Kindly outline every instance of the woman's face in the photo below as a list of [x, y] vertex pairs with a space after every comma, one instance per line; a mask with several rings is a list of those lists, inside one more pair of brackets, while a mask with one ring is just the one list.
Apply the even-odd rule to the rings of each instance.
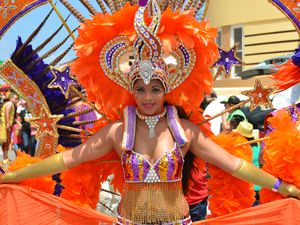
[[139, 79], [134, 84], [133, 92], [137, 106], [138, 106], [140, 113], [141, 113], [148, 116], [160, 114], [162, 110], [164, 103], [165, 92], [162, 84], [159, 80], [155, 79], [151, 80], [149, 85], [144, 84], [143, 80]]

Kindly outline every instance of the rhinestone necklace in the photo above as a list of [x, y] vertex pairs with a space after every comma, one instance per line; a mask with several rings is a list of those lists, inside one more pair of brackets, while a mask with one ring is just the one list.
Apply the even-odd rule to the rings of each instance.
[[160, 114], [153, 116], [147, 116], [140, 114], [140, 113], [137, 108], [136, 113], [136, 114], [139, 119], [144, 120], [147, 125], [149, 128], [149, 138], [151, 138], [155, 137], [155, 127], [157, 124], [160, 118], [164, 117], [166, 113], [166, 109], [164, 106], [163, 112]]

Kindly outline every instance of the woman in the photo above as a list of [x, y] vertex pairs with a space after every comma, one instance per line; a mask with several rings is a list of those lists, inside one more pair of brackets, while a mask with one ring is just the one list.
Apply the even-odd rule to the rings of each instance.
[[19, 99], [16, 93], [10, 93], [8, 96], [8, 101], [4, 103], [1, 109], [0, 124], [0, 144], [2, 145], [3, 159], [3, 163], [6, 164], [10, 162], [12, 162], [11, 161], [8, 156], [8, 152], [12, 143], [11, 142], [12, 127], [15, 121], [15, 108], [17, 103]]
[[[103, 71], [113, 81], [130, 90], [137, 107], [129, 106], [124, 110], [124, 119], [110, 124], [103, 128], [86, 142], [72, 150], [57, 154], [30, 166], [4, 175], [0, 177], [0, 183], [18, 182], [24, 179], [36, 177], [41, 175], [58, 173], [84, 162], [95, 159], [105, 155], [114, 149], [120, 157], [125, 180], [123, 197], [119, 207], [118, 224], [136, 225], [141, 224], [172, 224], [180, 225], [192, 223], [189, 216], [189, 208], [182, 191], [182, 170], [184, 162], [184, 157], [189, 151], [195, 155], [235, 176], [282, 193], [289, 196], [300, 197], [300, 192], [295, 186], [287, 184], [229, 153], [204, 136], [198, 127], [190, 121], [179, 118], [175, 107], [167, 104], [166, 100], [167, 94], [177, 87], [179, 83], [185, 80], [189, 75], [195, 63], [194, 54], [182, 44], [178, 47], [182, 54], [174, 54], [182, 59], [182, 68], [172, 75], [183, 76], [179, 80], [170, 79], [170, 72], [162, 57], [162, 50], [157, 35], [160, 12], [156, 1], [152, 1], [153, 21], [148, 27], [142, 20], [144, 12], [149, 2], [140, 0], [140, 7], [135, 16], [135, 28], [138, 34], [133, 50], [135, 59], [129, 74], [125, 75], [114, 67], [119, 64], [112, 57], [121, 58], [117, 53], [123, 54], [127, 47], [128, 42], [122, 37], [112, 41], [102, 49], [100, 60]], [[117, 80], [115, 76], [120, 76]]]
[[[141, 78], [134, 83], [133, 93], [138, 107], [137, 111], [136, 132], [134, 144], [133, 148], [124, 150], [122, 143], [126, 137], [127, 133], [124, 134], [125, 127], [124, 122], [117, 122], [103, 128], [88, 141], [72, 150], [52, 156], [39, 163], [27, 167], [18, 171], [4, 175], [0, 178], [1, 183], [12, 182], [17, 182], [30, 177], [40, 176], [45, 174], [61, 172], [67, 168], [71, 168], [83, 162], [96, 159], [108, 153], [111, 149], [115, 149], [122, 160], [126, 182], [125, 186], [125, 190], [119, 210], [120, 214], [120, 224], [128, 220], [133, 221], [131, 224], [150, 224], [160, 222], [176, 222], [179, 224], [185, 224], [189, 221], [188, 212], [188, 206], [182, 193], [181, 184], [181, 171], [184, 155], [189, 151], [208, 162], [222, 169], [235, 176], [268, 188], [275, 188], [282, 194], [296, 197], [300, 197], [300, 192], [295, 186], [289, 185], [283, 182], [278, 186], [278, 180], [274, 177], [260, 170], [248, 163], [228, 153], [213, 142], [209, 138], [205, 138], [197, 126], [187, 120], [181, 119], [182, 127], [184, 132], [183, 136], [178, 138], [177, 143], [168, 125], [168, 120], [166, 116], [160, 116], [159, 120], [155, 127], [155, 137], [149, 138], [150, 130], [144, 119], [164, 114], [164, 98], [165, 94], [163, 86], [159, 79], [152, 79], [150, 84], [146, 85]], [[178, 170], [172, 178], [167, 178], [159, 179], [155, 171], [162, 173], [166, 170], [166, 166], [171, 166], [176, 164], [172, 164], [169, 156], [174, 157], [178, 164], [177, 169]], [[129, 167], [137, 166], [139, 167], [146, 162], [150, 168], [148, 174], [143, 177], [135, 173], [136, 171]], [[162, 168], [155, 170], [155, 165], [162, 160]], [[136, 157], [139, 163], [133, 163], [128, 159]], [[184, 134], [186, 135], [186, 143], [180, 143], [180, 138], [184, 138]], [[165, 210], [169, 208], [169, 212]]]

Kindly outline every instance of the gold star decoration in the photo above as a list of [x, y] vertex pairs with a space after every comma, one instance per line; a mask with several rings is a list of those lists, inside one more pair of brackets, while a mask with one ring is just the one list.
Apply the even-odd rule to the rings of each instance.
[[28, 118], [27, 121], [31, 123], [35, 126], [37, 127], [37, 131], [36, 136], [38, 139], [42, 136], [44, 136], [46, 133], [57, 138], [58, 138], [59, 135], [58, 134], [56, 125], [59, 120], [64, 116], [62, 115], [52, 115], [49, 111], [44, 108], [46, 107], [42, 107], [41, 111], [38, 117], [36, 117]]
[[244, 95], [248, 96], [250, 99], [250, 104], [251, 102], [250, 109], [251, 111], [255, 109], [258, 105], [264, 105], [267, 107], [271, 108], [273, 107], [272, 103], [269, 98], [269, 97], [275, 90], [275, 88], [274, 87], [270, 87], [264, 88], [260, 80], [256, 79], [255, 82], [254, 88], [255, 89], [246, 91], [240, 92]]

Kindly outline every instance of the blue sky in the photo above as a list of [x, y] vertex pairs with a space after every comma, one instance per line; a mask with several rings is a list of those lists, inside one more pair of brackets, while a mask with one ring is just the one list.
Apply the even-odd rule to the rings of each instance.
[[[19, 35], [25, 41], [32, 32], [41, 22], [51, 9], [51, 5], [48, 3], [37, 8], [33, 10], [21, 18], [13, 24], [0, 40], [0, 60], [4, 60], [9, 58], [15, 47], [17, 38]], [[54, 11], [51, 16], [41, 31], [38, 35], [32, 42], [34, 47], [38, 46], [44, 40], [55, 30], [62, 24], [57, 16]], [[62, 29], [57, 37], [50, 43], [48, 48], [46, 47], [44, 52], [52, 47], [59, 42], [68, 34], [66, 30]], [[79, 8], [81, 13], [86, 17], [89, 18], [89, 13], [81, 4], [78, 0], [68, 0], [74, 7]], [[57, 7], [65, 19], [68, 14], [68, 12], [64, 6], [59, 2], [57, 2]], [[79, 22], [72, 15], [68, 22], [71, 29], [73, 29], [79, 25]], [[56, 56], [69, 46], [72, 40], [71, 38], [62, 50], [57, 52], [52, 58]], [[66, 57], [71, 59], [75, 53], [67, 55]], [[99, 10], [99, 7], [96, 9]], [[98, 5], [94, 6], [97, 7]]]
[[[49, 3], [44, 5], [43, 5], [36, 8], [15, 22], [8, 30], [3, 36], [0, 40], [0, 60], [4, 61], [10, 57], [16, 46], [16, 41], [19, 35], [24, 42], [29, 36], [39, 25], [48, 13], [52, 8], [51, 4]], [[31, 42], [34, 48], [40, 44], [48, 37], [61, 25], [61, 21], [54, 11], [42, 29], [32, 42]], [[57, 44], [69, 34], [64, 27], [59, 33], [40, 53], [40, 55], [46, 52], [50, 49]], [[69, 3], [79, 10], [86, 18], [90, 18], [89, 11], [77, 0], [68, 0]], [[67, 42], [48, 58], [45, 61], [49, 63], [65, 50], [73, 41], [70, 37]], [[71, 30], [77, 27], [79, 24], [78, 20], [72, 15], [71, 15], [68, 21], [68, 26], [69, 24]], [[63, 17], [66, 18], [69, 14], [68, 10], [58, 1], [56, 5]], [[76, 53], [72, 50], [64, 57], [63, 62], [65, 62], [74, 58]], [[96, 9], [100, 11], [99, 5], [95, 1], [94, 5]], [[0, 78], [0, 84], [4, 82]], [[74, 34], [77, 36], [77, 33]]]

